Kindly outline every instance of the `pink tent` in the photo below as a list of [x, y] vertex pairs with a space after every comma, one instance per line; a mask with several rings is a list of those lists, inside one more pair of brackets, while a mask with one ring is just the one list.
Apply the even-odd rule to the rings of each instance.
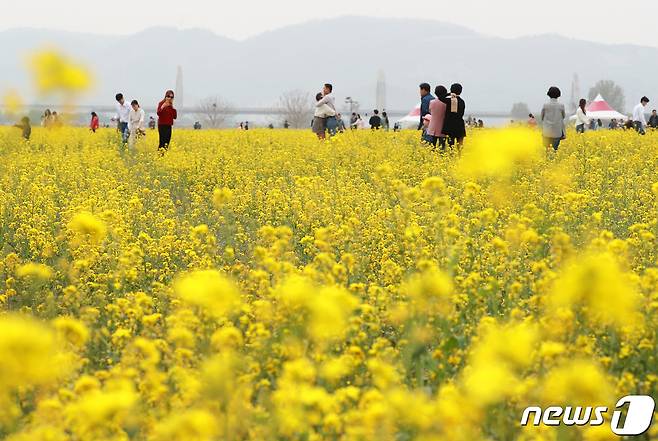
[[417, 128], [420, 121], [420, 103], [413, 109], [412, 109], [408, 115], [397, 121], [398, 124], [404, 129]]
[[[596, 120], [599, 119], [608, 121], [614, 119], [621, 121], [625, 121], [628, 117], [614, 110], [605, 100], [600, 94], [586, 106], [587, 114], [588, 118]], [[575, 115], [570, 118], [575, 120]]]

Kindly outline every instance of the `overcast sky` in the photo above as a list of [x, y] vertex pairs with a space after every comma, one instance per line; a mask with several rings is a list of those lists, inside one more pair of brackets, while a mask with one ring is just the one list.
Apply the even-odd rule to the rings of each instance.
[[[363, 1], [347, 0], [312, 1], [306, 0], [161, 0], [157, 1], [123, 0], [38, 0], [11, 1], [11, 6], [4, 6], [0, 15], [0, 30], [18, 27], [34, 27], [115, 34], [130, 34], [158, 24], [185, 28], [196, 27], [209, 29], [221, 35], [241, 39], [269, 30], [317, 18], [350, 15], [421, 18], [431, 18], [463, 25], [486, 34], [505, 37], [551, 33], [600, 42], [619, 42], [658, 46], [658, 39], [654, 32], [658, 9], [658, 1], [653, 0], [630, 3], [618, 0], [601, 0], [597, 2], [562, 0], [541, 1], [529, 0], [467, 0], [460, 2], [437, 0], [416, 1], [392, 0]], [[450, 10], [447, 5], [459, 4], [459, 10]]]

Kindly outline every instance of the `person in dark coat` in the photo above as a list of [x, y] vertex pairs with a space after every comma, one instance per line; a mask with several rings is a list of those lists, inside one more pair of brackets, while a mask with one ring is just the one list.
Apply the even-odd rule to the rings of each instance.
[[466, 103], [460, 96], [463, 89], [461, 84], [455, 82], [450, 89], [450, 95], [439, 98], [446, 104], [446, 112], [444, 121], [443, 132], [448, 138], [448, 144], [452, 147], [456, 142], [460, 152], [461, 150], [466, 133], [464, 118]]
[[418, 129], [419, 130], [423, 129], [425, 116], [430, 114], [429, 106], [430, 102], [434, 99], [430, 92], [430, 85], [427, 83], [423, 83], [419, 85], [421, 101], [420, 110], [420, 119]]
[[648, 126], [654, 129], [657, 129], [658, 127], [658, 114], [656, 110], [654, 109], [652, 112], [648, 122]]
[[27, 116], [22, 118], [20, 124], [16, 124], [13, 126], [22, 130], [22, 136], [25, 140], [29, 140], [31, 135], [32, 130], [30, 120]]
[[369, 120], [369, 124], [372, 130], [376, 130], [380, 129], [381, 125], [381, 117], [379, 116], [379, 112], [378, 110], [374, 110], [374, 114]]

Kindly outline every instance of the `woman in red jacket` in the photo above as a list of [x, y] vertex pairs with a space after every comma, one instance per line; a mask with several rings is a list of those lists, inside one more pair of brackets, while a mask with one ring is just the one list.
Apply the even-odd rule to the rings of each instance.
[[96, 112], [91, 112], [90, 130], [95, 133], [98, 128], [99, 128], [99, 118]]
[[173, 107], [174, 93], [172, 90], [168, 90], [165, 94], [165, 98], [159, 103], [157, 108], [159, 139], [159, 150], [164, 153], [168, 148], [171, 140], [172, 132], [172, 127], [176, 118], [177, 120], [177, 110]]

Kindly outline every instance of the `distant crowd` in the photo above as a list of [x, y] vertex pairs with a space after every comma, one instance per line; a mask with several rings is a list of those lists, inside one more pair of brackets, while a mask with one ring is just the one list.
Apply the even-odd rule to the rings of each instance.
[[[445, 86], [437, 86], [434, 91], [436, 98], [431, 94], [429, 83], [424, 83], [419, 86], [421, 99], [418, 129], [422, 131], [422, 140], [434, 148], [438, 145], [443, 152], [447, 146], [452, 148], [456, 145], [460, 150], [466, 136], [466, 124], [464, 120], [466, 105], [461, 97], [462, 87], [458, 82], [452, 85], [449, 92]], [[315, 111], [312, 123], [312, 130], [320, 140], [325, 139], [327, 135], [332, 136], [345, 130], [345, 125], [340, 114], [336, 109], [332, 83], [326, 83], [316, 97]], [[376, 108], [368, 120], [368, 124], [371, 130], [390, 130], [390, 125], [389, 117], [386, 111], [381, 112]], [[359, 113], [353, 112], [349, 121], [349, 127], [353, 130], [363, 128], [366, 123]], [[476, 127], [485, 125], [481, 120], [477, 121], [469, 119], [469, 123]], [[399, 126], [395, 125], [393, 130], [398, 130]]]
[[[542, 129], [544, 141], [547, 151], [551, 149], [556, 153], [562, 140], [566, 139], [566, 124], [567, 116], [564, 104], [560, 103], [561, 91], [557, 86], [551, 86], [547, 93], [550, 101], [543, 106], [541, 117]], [[646, 108], [650, 100], [644, 95], [638, 104], [634, 107], [632, 116], [622, 123], [613, 118], [608, 122], [608, 128], [613, 129], [624, 128], [637, 131], [640, 135], [645, 135], [648, 127], [658, 128], [658, 116], [654, 110], [648, 122], [646, 118]], [[587, 104], [586, 99], [581, 99], [574, 120], [577, 133], [584, 133], [587, 129], [595, 130], [604, 126], [601, 118], [595, 119], [588, 117]], [[531, 113], [529, 122], [534, 125], [534, 117]]]
[[[418, 122], [422, 142], [444, 153], [447, 147], [462, 150], [466, 136], [466, 127], [483, 128], [483, 120], [470, 117], [465, 121], [466, 103], [462, 97], [463, 87], [458, 83], [452, 84], [449, 90], [444, 85], [437, 85], [432, 96], [431, 85], [422, 82], [419, 86], [420, 100], [420, 114]], [[127, 102], [122, 93], [116, 93], [115, 100], [117, 129], [120, 134], [123, 144], [133, 148], [137, 139], [145, 135], [145, 128], [158, 129], [159, 139], [158, 148], [162, 155], [168, 150], [171, 140], [174, 121], [179, 117], [174, 104], [174, 91], [168, 89], [157, 107], [157, 121], [151, 116], [147, 124], [145, 113], [136, 99]], [[626, 119], [613, 117], [605, 121], [594, 112], [590, 113], [586, 99], [581, 99], [573, 119], [577, 133], [605, 128], [634, 130], [643, 136], [648, 128], [658, 129], [658, 112], [654, 109], [646, 120], [646, 108], [650, 101], [645, 95], [634, 108], [632, 116]], [[562, 140], [566, 138], [566, 128], [567, 114], [564, 104], [560, 103], [561, 90], [553, 85], [546, 93], [550, 100], [543, 106], [539, 120], [531, 112], [528, 116], [527, 125], [534, 128], [540, 125], [546, 149], [557, 151]], [[320, 140], [347, 130], [344, 120], [337, 110], [332, 84], [327, 82], [316, 96], [314, 116], [311, 124], [312, 130]], [[375, 109], [367, 121], [369, 129], [388, 131], [391, 127], [388, 112]], [[60, 127], [63, 123], [57, 112], [47, 109], [41, 119], [41, 125], [46, 128]], [[352, 112], [349, 121], [349, 129], [354, 130], [365, 128], [366, 122], [358, 112]], [[24, 117], [15, 126], [22, 129], [22, 136], [26, 139], [30, 138], [32, 130], [29, 117]], [[92, 132], [96, 132], [100, 126], [99, 116], [92, 111], [89, 127]], [[249, 121], [239, 123], [239, 130], [249, 130]], [[196, 120], [194, 130], [201, 130], [201, 123]], [[282, 126], [286, 129], [290, 126], [287, 119]], [[392, 128], [397, 131], [401, 127], [397, 124]], [[275, 127], [270, 123], [269, 128]]]

